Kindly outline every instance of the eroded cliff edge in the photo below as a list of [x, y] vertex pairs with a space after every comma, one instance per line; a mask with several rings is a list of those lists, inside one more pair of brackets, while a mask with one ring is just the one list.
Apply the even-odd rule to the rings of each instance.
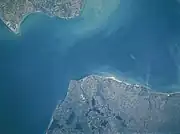
[[84, 6], [84, 0], [0, 0], [0, 18], [14, 33], [18, 34], [20, 31], [20, 24], [26, 16], [32, 13], [39, 12], [41, 12], [49, 16], [56, 16], [62, 18], [68, 19], [73, 18], [79, 15], [83, 6]]
[[110, 77], [106, 77], [94, 75], [91, 75], [78, 81], [72, 80], [70, 83], [67, 95], [65, 99], [62, 103], [58, 104], [54, 112], [46, 134], [122, 134], [129, 134], [136, 133], [141, 134], [150, 133], [154, 134], [156, 133], [160, 134], [179, 133], [180, 131], [179, 125], [180, 123], [180, 94], [178, 93], [169, 94], [157, 92], [153, 92], [152, 90], [145, 87], [141, 85], [136, 84], [132, 84], [125, 82], [116, 80]]

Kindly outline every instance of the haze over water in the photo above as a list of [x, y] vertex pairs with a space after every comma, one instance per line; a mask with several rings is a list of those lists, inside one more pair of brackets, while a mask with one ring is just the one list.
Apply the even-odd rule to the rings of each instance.
[[[92, 73], [111, 73], [117, 77], [125, 77], [144, 84], [148, 84], [158, 91], [165, 92], [180, 91], [178, 84], [179, 84], [179, 47], [178, 47], [180, 32], [180, 15], [179, 13], [180, 7], [175, 0], [121, 0], [119, 5], [119, 0], [114, 0], [110, 2], [106, 0], [102, 3], [98, 0], [101, 9], [91, 9], [96, 1], [92, 0], [88, 5], [81, 16], [75, 19], [68, 21], [56, 18], [50, 18], [42, 14], [33, 14], [27, 17], [21, 27], [21, 36], [14, 35], [6, 28], [4, 24], [0, 23], [0, 103], [1, 107], [0, 118], [0, 133], [7, 134], [39, 134], [44, 132], [47, 127], [54, 109], [59, 99], [63, 99], [67, 91], [69, 80], [74, 79], [78, 79]], [[176, 85], [177, 88], [172, 88], [172, 85]]]

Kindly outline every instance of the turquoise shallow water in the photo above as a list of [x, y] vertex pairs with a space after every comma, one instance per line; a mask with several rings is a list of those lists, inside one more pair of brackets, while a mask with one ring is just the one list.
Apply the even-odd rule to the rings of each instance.
[[[119, 1], [115, 0], [112, 3], [105, 3], [103, 11], [100, 17], [96, 17], [92, 14], [85, 14], [75, 19], [68, 21], [56, 18], [50, 18], [41, 14], [33, 14], [27, 17], [21, 27], [21, 36], [14, 36], [5, 26], [1, 21], [0, 28], [0, 104], [3, 108], [0, 112], [0, 129], [3, 134], [36, 134], [43, 133], [47, 127], [52, 113], [59, 99], [63, 99], [66, 95], [69, 79], [78, 79], [92, 73], [102, 74], [102, 72], [112, 74], [122, 79], [123, 77], [137, 81], [143, 84], [150, 84], [155, 90], [163, 92], [171, 91], [179, 91], [179, 71], [178, 67], [179, 63], [179, 50], [178, 45], [179, 41], [180, 29], [179, 5], [175, 1], [163, 0], [138, 0], [134, 2], [131, 0], [121, 0], [120, 5], [116, 6]], [[88, 10], [90, 10], [94, 3], [90, 3]], [[177, 88], [171, 88], [173, 84]], [[95, 11], [100, 13], [99, 9]]]

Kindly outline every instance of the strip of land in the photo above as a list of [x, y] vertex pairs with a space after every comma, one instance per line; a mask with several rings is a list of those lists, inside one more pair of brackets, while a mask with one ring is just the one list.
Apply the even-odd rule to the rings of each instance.
[[54, 16], [66, 19], [75, 18], [73, 17], [79, 16], [80, 12], [84, 5], [84, 1], [82, 0], [0, 0], [0, 18], [7, 26], [10, 30], [17, 34], [20, 33], [20, 25], [22, 21], [23, 21], [25, 17], [32, 13], [39, 12], [41, 12], [49, 16]]
[[91, 75], [77, 81], [73, 79], [70, 83], [67, 95], [64, 101], [58, 104], [54, 112], [46, 134], [123, 134], [137, 134], [167, 134], [171, 133], [173, 134], [180, 132], [179, 122], [180, 124], [180, 93], [172, 93], [170, 94], [166, 93], [156, 92], [149, 88], [138, 84], [133, 84], [115, 79], [114, 77], [110, 77]]

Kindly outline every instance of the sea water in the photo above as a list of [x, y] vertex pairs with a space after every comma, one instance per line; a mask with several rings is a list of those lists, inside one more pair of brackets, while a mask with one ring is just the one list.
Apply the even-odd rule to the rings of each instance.
[[[80, 17], [70, 20], [63, 20], [55, 17], [51, 18], [42, 14], [32, 14], [28, 16], [21, 25], [21, 35], [17, 36], [10, 32], [3, 23], [0, 26], [0, 103], [1, 107], [0, 116], [0, 129], [3, 134], [42, 134], [46, 129], [50, 120], [53, 111], [60, 98], [62, 101], [66, 94], [68, 88], [68, 84], [71, 79], [79, 79], [87, 75], [92, 73], [109, 75], [113, 74], [114, 77], [122, 79], [125, 77], [130, 81], [136, 82], [150, 86], [155, 90], [162, 92], [171, 92], [180, 91], [179, 86], [179, 49], [175, 46], [179, 43], [180, 27], [179, 5], [175, 1], [163, 0], [135, 0], [117, 0], [107, 1], [109, 0], [100, 1], [90, 0]], [[93, 5], [97, 2], [97, 5]]]

